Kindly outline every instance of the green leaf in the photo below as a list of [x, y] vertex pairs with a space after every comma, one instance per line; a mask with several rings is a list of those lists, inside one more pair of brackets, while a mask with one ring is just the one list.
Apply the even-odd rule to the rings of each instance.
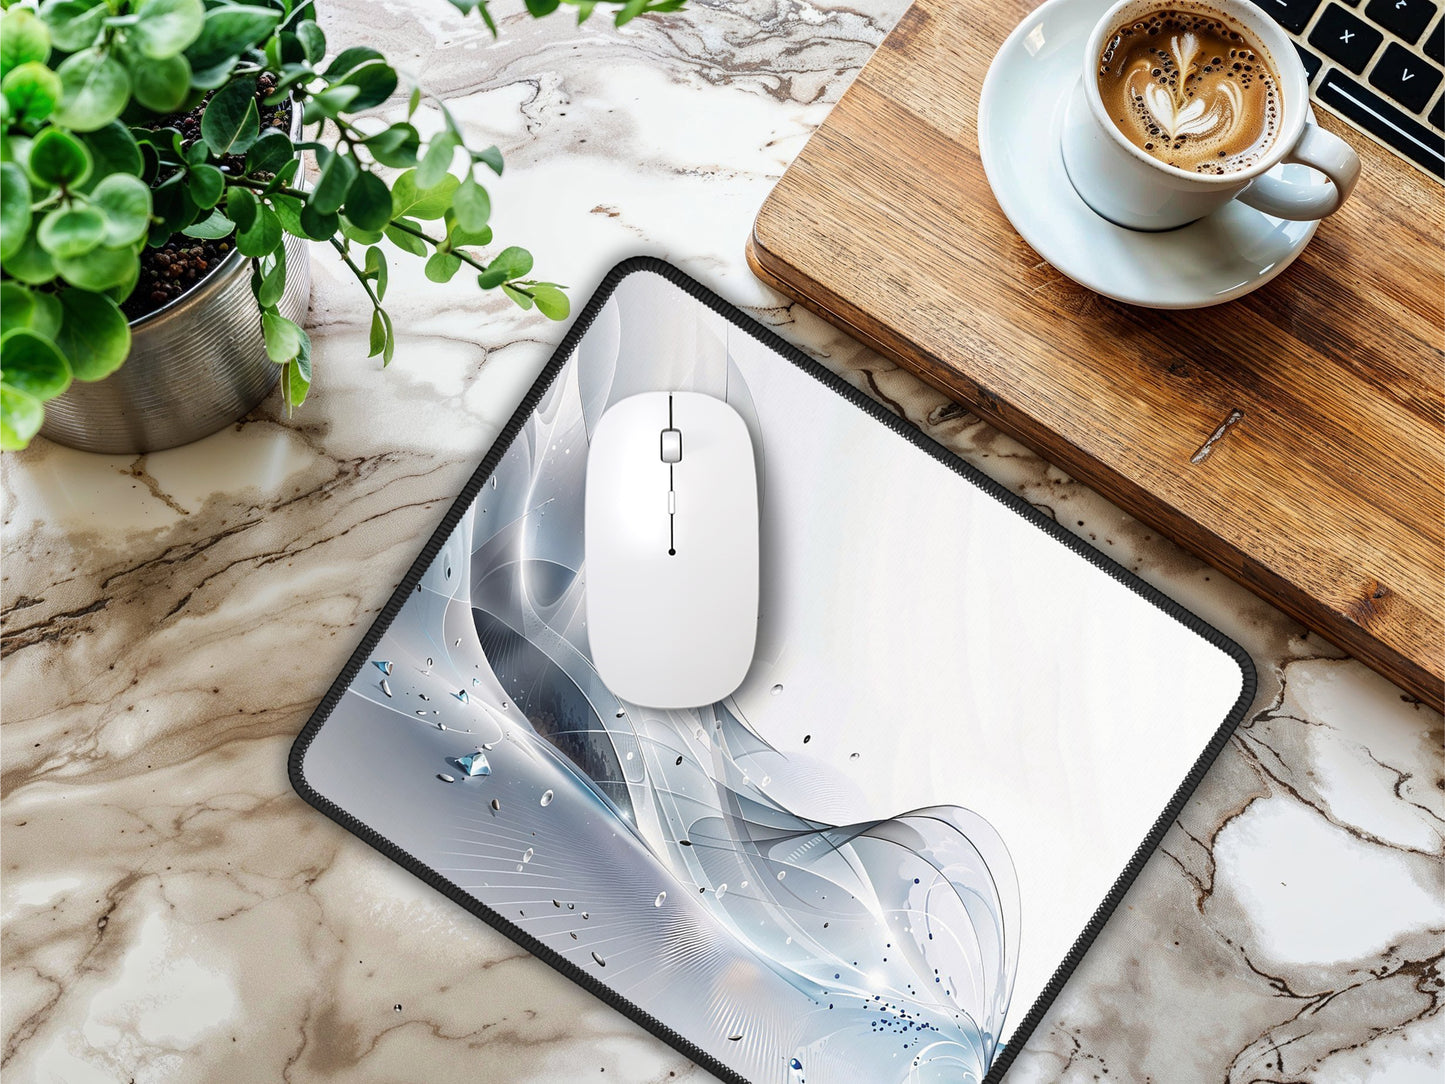
[[63, 91], [59, 77], [41, 62], [27, 62], [14, 68], [6, 74], [0, 87], [11, 116], [20, 122], [35, 122], [50, 116], [60, 101]]
[[12, 251], [4, 263], [4, 271], [16, 280], [34, 285], [47, 283], [54, 278], [56, 271], [53, 259], [39, 244], [35, 230], [27, 231], [21, 244]]
[[259, 137], [247, 152], [246, 165], [246, 173], [275, 173], [296, 155], [295, 148], [288, 134], [278, 129], [269, 129]]
[[179, 54], [196, 40], [202, 30], [206, 12], [201, 0], [140, 0], [133, 6], [137, 21], [127, 29], [127, 42], [152, 59], [167, 59]]
[[396, 168], [407, 168], [416, 164], [420, 140], [417, 130], [410, 124], [394, 124], [366, 140], [365, 145], [372, 155], [380, 164]]
[[262, 313], [262, 323], [266, 349], [269, 358], [279, 365], [290, 361], [300, 353], [303, 331], [299, 325], [275, 312], [268, 311]]
[[0, 77], [7, 75], [15, 68], [30, 63], [44, 63], [49, 56], [51, 37], [48, 27], [28, 8], [11, 8], [0, 20]]
[[215, 157], [245, 153], [259, 138], [259, 116], [255, 99], [256, 83], [253, 78], [241, 78], [229, 83], [216, 92], [206, 106], [201, 120], [201, 135]]
[[226, 193], [226, 214], [241, 230], [251, 229], [257, 216], [257, 201], [255, 196], [248, 188], [232, 187]]
[[0, 163], [0, 262], [7, 262], [23, 243], [29, 230], [32, 218], [30, 185], [23, 169], [14, 162]]
[[57, 259], [77, 257], [87, 253], [101, 244], [106, 232], [106, 220], [99, 210], [84, 206], [56, 207], [45, 215], [38, 226], [38, 238], [42, 246]]
[[62, 393], [72, 383], [71, 367], [54, 342], [28, 329], [20, 329], [5, 334], [0, 340], [0, 381], [41, 401], [50, 399]]
[[[386, 237], [404, 251], [416, 256], [425, 256], [428, 250], [425, 242], [420, 238], [393, 225], [385, 228], [384, 232]], [[419, 224], [410, 220], [404, 220], [405, 224], [414, 229], [419, 228]], [[399, 215], [394, 214], [394, 218], [399, 218]]]
[[207, 10], [201, 32], [193, 43], [185, 50], [185, 54], [195, 72], [199, 74], [208, 70], [227, 68], [245, 51], [258, 43], [272, 32], [281, 18], [281, 12], [273, 8], [239, 4], [223, 4]]
[[469, 246], [482, 246], [489, 245], [493, 239], [493, 232], [490, 226], [485, 226], [479, 231], [473, 232], [465, 230], [456, 221], [452, 221], [448, 230], [447, 240], [449, 245], [453, 250]]
[[375, 292], [378, 300], [384, 300], [388, 284], [388, 264], [384, 253], [378, 246], [373, 246], [367, 249], [365, 257], [365, 274], [375, 281]]
[[99, 380], [109, 375], [123, 363], [130, 351], [131, 335], [126, 319], [116, 302], [104, 294], [80, 289], [66, 289], [58, 295], [63, 317], [56, 343], [69, 360], [76, 380], [89, 382]]
[[109, 247], [103, 246], [91, 250], [81, 256], [69, 258], [56, 257], [54, 261], [57, 272], [69, 283], [84, 290], [103, 291], [134, 281], [139, 263], [136, 253], [131, 247]]
[[348, 108], [350, 104], [360, 93], [360, 88], [352, 85], [334, 85], [308, 98], [303, 109], [303, 122], [309, 124], [336, 117], [340, 113]]
[[421, 90], [419, 86], [414, 86], [408, 100], [407, 117], [409, 121], [415, 114], [419, 106], [421, 99]]
[[494, 145], [479, 151], [472, 152], [473, 161], [485, 164], [498, 176], [502, 175], [504, 166], [504, 159], [499, 149]]
[[530, 310], [534, 303], [533, 298], [524, 290], [509, 283], [503, 283], [501, 286], [503, 293], [524, 310]]
[[397, 177], [392, 186], [393, 217], [407, 216], [425, 220], [441, 218], [451, 205], [453, 197], [460, 184], [459, 179], [448, 173], [438, 185], [424, 188], [417, 183], [417, 170], [408, 170]]
[[263, 204], [257, 207], [257, 212], [254, 220], [248, 228], [242, 229], [238, 226], [237, 237], [237, 247], [243, 255], [251, 257], [267, 256], [283, 242], [283, 228], [276, 212], [270, 207]]
[[646, 8], [648, 0], [628, 0], [615, 15], [615, 24], [618, 28], [624, 25]]
[[108, 6], [101, 0], [62, 0], [62, 2], [48, 2], [42, 8], [41, 17], [50, 30], [52, 46], [66, 52], [76, 52], [92, 46], [104, 28], [104, 21], [109, 14]]
[[565, 293], [555, 285], [547, 283], [541, 283], [531, 288], [532, 298], [538, 310], [549, 319], [556, 321], [566, 319], [570, 312], [570, 303]]
[[75, 136], [59, 128], [47, 127], [33, 140], [28, 163], [31, 177], [42, 184], [55, 187], [74, 187], [84, 180], [91, 173], [92, 161], [89, 151]]
[[137, 56], [129, 66], [134, 97], [141, 105], [157, 113], [166, 114], [178, 110], [186, 101], [191, 89], [191, 67], [183, 55], [178, 54], [166, 58], [150, 59]]
[[0, 335], [18, 329], [29, 329], [42, 336], [53, 340], [61, 325], [61, 308], [55, 295], [30, 289], [15, 282], [0, 282]]
[[335, 235], [340, 230], [340, 218], [334, 211], [329, 213], [318, 210], [313, 203], [308, 202], [301, 208], [299, 218], [301, 227], [305, 236], [313, 240], [325, 240]]
[[311, 343], [304, 330], [298, 328], [300, 335], [300, 348], [295, 358], [283, 366], [282, 380], [283, 396], [289, 411], [300, 407], [306, 399], [312, 379], [311, 352]]
[[591, 16], [596, 5], [596, 0], [581, 0], [577, 5], [577, 22], [579, 26], [585, 22]]
[[375, 49], [364, 46], [353, 46], [336, 55], [323, 73], [326, 78], [333, 81], [370, 62], [386, 60], [384, 55]]
[[21, 391], [0, 382], [0, 450], [19, 450], [24, 448], [43, 424], [44, 408], [37, 399]]
[[305, 205], [301, 199], [280, 193], [273, 193], [268, 198], [280, 221], [284, 231], [294, 236], [309, 239], [301, 223], [301, 212]]
[[560, 6], [560, 0], [526, 0], [526, 7], [531, 16], [539, 18], [551, 14]]
[[274, 306], [281, 300], [285, 289], [287, 274], [284, 245], [281, 245], [261, 263], [263, 269], [255, 293], [258, 304], [264, 309]]
[[56, 69], [62, 86], [62, 101], [54, 117], [57, 123], [80, 132], [92, 131], [106, 125], [118, 117], [129, 99], [131, 87], [129, 75], [123, 65], [103, 49], [94, 48], [71, 55]]
[[358, 93], [346, 107], [351, 111], [359, 111], [374, 107], [386, 101], [396, 90], [398, 78], [394, 69], [382, 60], [364, 65], [347, 75], [338, 85], [357, 87]]
[[387, 339], [387, 334], [382, 311], [378, 309], [374, 309], [372, 314], [369, 337], [369, 357], [375, 356], [384, 350]]
[[[383, 343], [381, 351], [384, 366], [389, 365], [394, 355], [396, 341], [393, 324], [389, 315], [385, 310], [375, 310], [373, 320], [374, 327], [376, 315], [380, 317], [383, 331]], [[375, 343], [375, 335], [373, 330], [372, 342]], [[374, 351], [368, 356], [374, 356]]]
[[143, 159], [139, 145], [125, 125], [117, 120], [84, 136], [82, 140], [91, 153], [94, 165], [92, 177], [98, 179], [117, 173], [124, 173], [140, 176], [144, 166]]
[[434, 282], [443, 283], [448, 282], [462, 266], [460, 258], [449, 252], [435, 251], [425, 264], [425, 274], [428, 279]]
[[282, 166], [267, 183], [264, 191], [269, 194], [275, 192], [282, 187], [289, 185], [300, 169], [301, 164], [300, 159], [293, 157]]
[[105, 244], [113, 247], [131, 244], [145, 237], [150, 223], [151, 207], [150, 189], [140, 179], [128, 174], [114, 174], [101, 180], [89, 195], [90, 202], [103, 214], [106, 223]]
[[333, 214], [341, 208], [353, 183], [357, 179], [359, 172], [355, 159], [348, 154], [325, 150], [317, 152], [321, 165], [321, 173], [308, 203], [320, 214]]
[[490, 199], [486, 190], [469, 173], [458, 189], [454, 201], [454, 210], [457, 222], [462, 229], [470, 234], [478, 233], [486, 227], [491, 211]]
[[213, 209], [207, 218], [184, 228], [181, 232], [186, 236], [201, 239], [218, 239], [223, 238], [231, 234], [235, 228], [235, 224], [219, 209]]
[[510, 280], [524, 277], [531, 269], [534, 263], [531, 254], [523, 248], [513, 246], [505, 249], [488, 264], [487, 270], [480, 275], [478, 281], [482, 289], [492, 289]]
[[193, 165], [189, 170], [189, 190], [191, 198], [198, 208], [208, 211], [217, 204], [224, 190], [225, 177], [218, 168], [209, 164]]
[[385, 182], [374, 173], [363, 171], [356, 176], [346, 194], [345, 205], [345, 214], [350, 221], [363, 230], [372, 231], [382, 230], [392, 218], [392, 196]]
[[431, 141], [415, 173], [415, 183], [419, 189], [428, 189], [438, 185], [447, 174], [460, 140], [449, 131], [442, 131]]
[[311, 65], [319, 62], [325, 54], [326, 48], [326, 39], [323, 31], [315, 21], [307, 19], [297, 24], [295, 32], [303, 47], [306, 59]]

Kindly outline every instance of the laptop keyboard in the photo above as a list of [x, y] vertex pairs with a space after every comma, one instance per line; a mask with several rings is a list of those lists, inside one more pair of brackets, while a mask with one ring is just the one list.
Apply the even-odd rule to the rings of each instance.
[[1445, 45], [1445, 16], [1440, 15], [1444, 0], [1254, 0], [1294, 38], [1316, 100], [1436, 178], [1445, 180]]

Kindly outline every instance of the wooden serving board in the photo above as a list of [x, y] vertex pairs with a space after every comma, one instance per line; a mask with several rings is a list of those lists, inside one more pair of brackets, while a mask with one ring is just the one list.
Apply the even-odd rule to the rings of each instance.
[[992, 197], [978, 154], [976, 105], [991, 56], [1034, 4], [1025, 0], [916, 0], [766, 200], [756, 220], [747, 255], [759, 277], [910, 369], [1440, 710], [1445, 669], [1445, 259], [1445, 189], [1317, 106], [1323, 124], [1351, 141], [1364, 161], [1363, 175], [1352, 201], [1325, 222], [1298, 261], [1277, 279], [1245, 298], [1208, 309], [1163, 312], [1113, 302], [1078, 286], [1049, 267], [1015, 232]]

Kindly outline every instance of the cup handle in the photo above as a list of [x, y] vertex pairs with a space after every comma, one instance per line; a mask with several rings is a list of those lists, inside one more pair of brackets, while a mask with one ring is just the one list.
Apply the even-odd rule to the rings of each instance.
[[1332, 183], [1324, 186], [1297, 184], [1266, 175], [1257, 176], [1237, 197], [1244, 203], [1274, 217], [1298, 221], [1316, 220], [1332, 214], [1345, 202], [1358, 180], [1361, 166], [1358, 154], [1342, 139], [1311, 122], [1306, 124], [1300, 139], [1283, 161], [1303, 163], [1323, 172]]

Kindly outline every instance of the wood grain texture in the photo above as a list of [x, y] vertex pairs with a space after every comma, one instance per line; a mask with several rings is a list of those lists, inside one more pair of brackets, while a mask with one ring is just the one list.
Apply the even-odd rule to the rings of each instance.
[[923, 377], [1439, 709], [1445, 689], [1445, 276], [1445, 189], [1321, 109], [1322, 123], [1351, 142], [1364, 160], [1363, 178], [1347, 207], [1326, 221], [1294, 266], [1248, 297], [1204, 310], [1161, 312], [1113, 302], [1077, 285], [1048, 266], [1012, 229], [990, 192], [977, 151], [976, 106], [988, 63], [1008, 33], [1034, 5], [1022, 0], [917, 0], [765, 201], [748, 247], [749, 262], [761, 278]]

